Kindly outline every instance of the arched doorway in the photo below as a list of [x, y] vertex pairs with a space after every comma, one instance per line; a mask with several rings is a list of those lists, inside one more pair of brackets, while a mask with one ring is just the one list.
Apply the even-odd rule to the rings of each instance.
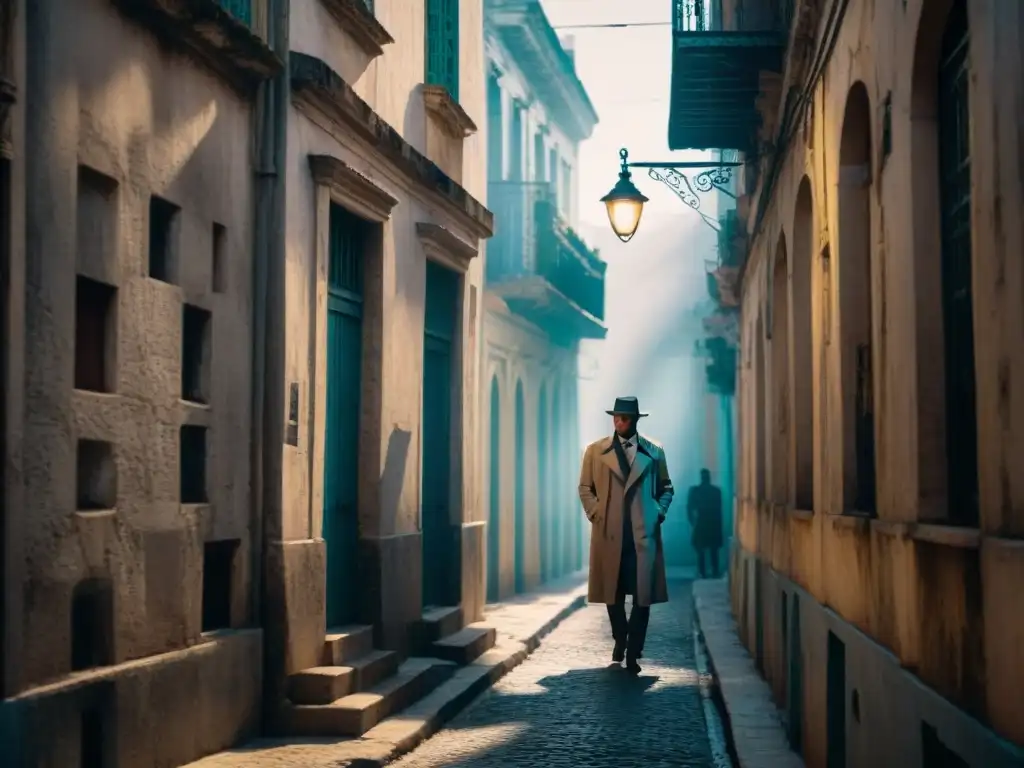
[[500, 448], [501, 420], [500, 393], [497, 376], [493, 376], [490, 390], [490, 434], [489, 457], [489, 495], [487, 578], [487, 600], [492, 601], [498, 600], [500, 594], [501, 534], [501, 453]]
[[789, 481], [790, 461], [789, 392], [790, 370], [789, 339], [789, 303], [788, 260], [784, 235], [780, 235], [776, 251], [772, 277], [771, 353], [771, 401], [770, 405], [772, 417], [771, 434], [771, 499], [774, 504], [788, 506], [790, 502]]
[[867, 89], [858, 81], [851, 88], [847, 98], [840, 144], [838, 261], [839, 329], [843, 439], [843, 512], [874, 514], [876, 501], [874, 360], [872, 330], [872, 281], [871, 258], [872, 227], [871, 204], [871, 114]]
[[548, 423], [547, 390], [546, 385], [542, 385], [539, 397], [537, 413], [537, 438], [539, 535], [540, 571], [541, 581], [547, 581], [551, 576], [551, 555], [552, 539], [550, 535], [549, 522], [551, 516], [550, 487], [550, 475], [548, 443]]
[[979, 517], [976, 398], [971, 237], [971, 183], [969, 85], [969, 31], [966, 0], [938, 0], [925, 6], [919, 30], [915, 54], [912, 103], [912, 169], [914, 216], [915, 303], [917, 311], [918, 492], [922, 518], [944, 519], [957, 524], [976, 525]]
[[565, 497], [564, 478], [564, 449], [562, 389], [556, 382], [552, 387], [550, 424], [551, 428], [550, 440], [552, 448], [550, 460], [551, 468], [549, 479], [551, 506], [550, 525], [551, 545], [550, 550], [552, 563], [551, 572], [552, 578], [558, 578], [565, 573], [565, 516], [564, 501]]
[[525, 590], [525, 571], [526, 533], [525, 516], [526, 512], [525, 497], [526, 492], [525, 471], [525, 407], [522, 380], [516, 383], [515, 396], [515, 477], [514, 518], [514, 582], [516, 594]]
[[755, 411], [752, 415], [755, 422], [756, 434], [754, 464], [753, 469], [754, 473], [755, 501], [759, 504], [766, 499], [766, 447], [765, 424], [766, 420], [765, 397], [765, 369], [764, 330], [762, 318], [758, 317], [756, 324], [754, 373], [755, 401]]
[[795, 473], [794, 502], [797, 509], [814, 510], [814, 472], [813, 439], [814, 407], [812, 327], [811, 274], [814, 248], [813, 201], [810, 182], [805, 176], [798, 191], [794, 217], [792, 263], [790, 274], [791, 287], [789, 311], [792, 317], [792, 330], [793, 417]]

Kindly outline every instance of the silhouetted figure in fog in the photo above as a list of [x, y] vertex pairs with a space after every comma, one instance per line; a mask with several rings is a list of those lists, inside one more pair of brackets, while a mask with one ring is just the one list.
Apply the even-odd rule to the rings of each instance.
[[[642, 655], [652, 604], [668, 601], [664, 556], [660, 529], [674, 494], [663, 449], [651, 440], [637, 433], [637, 421], [648, 414], [640, 413], [637, 397], [616, 398], [614, 409], [606, 412], [613, 416], [614, 434], [590, 444], [585, 450], [579, 483], [579, 492], [584, 511], [592, 525], [588, 597], [589, 603], [606, 603], [614, 640], [613, 662], [626, 661], [627, 670], [635, 675], [642, 671], [637, 661]], [[627, 594], [633, 596], [631, 613], [627, 621], [624, 602]]]
[[721, 489], [711, 483], [711, 475], [709, 469], [702, 469], [700, 473], [701, 481], [699, 485], [693, 486], [689, 489], [687, 505], [687, 515], [692, 528], [691, 542], [697, 553], [700, 578], [706, 578], [706, 556], [710, 558], [714, 578], [719, 578], [719, 551], [723, 543], [722, 524], [722, 498]]

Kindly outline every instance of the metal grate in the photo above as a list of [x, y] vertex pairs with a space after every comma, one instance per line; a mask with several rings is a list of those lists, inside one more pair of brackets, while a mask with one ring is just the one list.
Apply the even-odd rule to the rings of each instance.
[[426, 0], [426, 80], [428, 84], [444, 86], [456, 101], [459, 97], [459, 0]]

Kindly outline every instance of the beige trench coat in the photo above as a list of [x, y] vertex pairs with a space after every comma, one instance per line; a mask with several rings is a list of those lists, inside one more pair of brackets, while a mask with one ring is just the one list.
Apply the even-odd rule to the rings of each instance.
[[587, 445], [583, 459], [579, 483], [579, 495], [586, 515], [592, 526], [591, 534], [588, 600], [593, 603], [613, 604], [616, 599], [621, 557], [624, 499], [625, 490], [636, 484], [640, 486], [633, 495], [630, 511], [637, 557], [637, 593], [634, 599], [638, 605], [645, 606], [668, 601], [664, 556], [660, 528], [662, 516], [668, 511], [674, 493], [662, 447], [646, 437], [639, 435], [638, 447], [630, 473], [624, 485], [612, 484], [612, 474], [622, 479], [611, 436]]

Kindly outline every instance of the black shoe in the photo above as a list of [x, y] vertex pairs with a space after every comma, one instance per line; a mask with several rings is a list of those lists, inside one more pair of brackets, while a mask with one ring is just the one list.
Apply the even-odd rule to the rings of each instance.
[[616, 642], [614, 646], [612, 657], [613, 662], [620, 663], [625, 659], [625, 643]]
[[630, 675], [635, 676], [639, 675], [642, 669], [637, 662], [636, 659], [631, 657], [626, 660], [626, 669]]

